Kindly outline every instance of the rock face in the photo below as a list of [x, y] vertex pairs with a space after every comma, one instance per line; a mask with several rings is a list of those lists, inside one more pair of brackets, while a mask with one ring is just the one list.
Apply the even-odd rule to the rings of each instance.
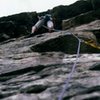
[[[71, 34], [66, 31], [61, 32], [47, 33], [28, 38], [22, 38], [12, 39], [8, 41], [2, 42], [0, 45], [0, 100], [58, 100], [58, 98], [64, 85], [65, 85], [65, 81], [71, 71], [73, 65], [76, 60], [76, 54], [66, 54], [65, 52], [70, 46], [74, 46], [72, 44], [68, 45], [66, 44], [69, 44], [67, 40], [67, 38], [69, 38], [68, 34]], [[76, 68], [74, 73], [73, 74], [72, 78], [69, 83], [68, 88], [64, 94], [63, 99], [64, 100], [91, 100], [95, 99], [96, 100], [100, 100], [100, 54], [86, 54], [88, 53], [83, 54], [81, 53], [77, 62]], [[74, 42], [76, 42], [77, 44], [77, 42], [76, 38]], [[74, 53], [76, 53], [76, 47]]]
[[37, 17], [37, 13], [35, 12], [29, 12], [31, 13], [27, 12], [23, 13], [25, 12], [13, 15], [2, 17], [0, 19], [0, 42], [13, 38], [18, 38], [18, 37], [26, 35], [30, 33], [31, 31], [32, 24], [33, 25], [34, 25], [38, 19]]
[[[96, 47], [97, 45], [97, 48], [100, 48], [100, 20], [96, 20], [94, 21], [93, 21], [87, 24], [84, 24], [79, 26], [75, 25], [77, 26], [73, 26], [73, 27], [68, 29], [70, 33], [71, 31], [74, 35], [75, 34], [80, 38], [87, 41], [91, 41], [92, 45], [90, 46]], [[70, 25], [66, 25], [67, 21], [64, 22], [65, 24], [64, 28], [66, 29], [67, 26], [71, 26]], [[73, 22], [71, 23], [69, 24], [71, 24], [75, 21], [72, 19], [69, 20]]]
[[[87, 24], [98, 19], [99, 21], [100, 19], [100, 12], [99, 14], [100, 10], [98, 10], [94, 11], [96, 10], [85, 13], [79, 15], [68, 19], [67, 20], [63, 20], [62, 23], [62, 27], [64, 30], [74, 27], [79, 26], [85, 24]], [[93, 27], [89, 26], [86, 28], [85, 26], [86, 30], [88, 28], [89, 29], [90, 27], [90, 29]], [[95, 26], [95, 25], [93, 22], [92, 25], [94, 24], [94, 28]], [[98, 24], [95, 24], [98, 25], [99, 23], [99, 27], [100, 26], [99, 22]], [[97, 27], [96, 26], [96, 28], [97, 28]], [[100, 30], [100, 27], [99, 28]]]
[[90, 23], [81, 25], [77, 27], [76, 26], [74, 31], [85, 31], [86, 30], [90, 31], [94, 31], [98, 30], [96, 31], [100, 30], [100, 20], [96, 20], [91, 22]]
[[[95, 9], [92, 8], [90, 0], [89, 0], [89, 4], [86, 0], [81, 0], [70, 6], [61, 6], [57, 7], [50, 11], [54, 18], [54, 22], [56, 23], [55, 28], [60, 29], [61, 27], [61, 23], [63, 19], [72, 17], [74, 18], [68, 19], [63, 21], [63, 29], [66, 31], [62, 31], [50, 33], [43, 33], [48, 31], [42, 28], [35, 34], [41, 34], [33, 37], [24, 37], [31, 32], [31, 28], [38, 20], [37, 16], [38, 16], [36, 12], [28, 13], [22, 13], [6, 17], [0, 18], [0, 100], [58, 100], [58, 99], [62, 92], [62, 90], [66, 85], [65, 83], [68, 78], [69, 80], [69, 75], [75, 63], [76, 63], [75, 70], [72, 75], [71, 79], [63, 96], [63, 100], [100, 100], [100, 50], [87, 45], [81, 42], [81, 48], [80, 53], [78, 59], [76, 59], [77, 55], [76, 54], [78, 46], [78, 40], [72, 35], [76, 35], [81, 38], [86, 37], [89, 39], [95, 35], [88, 34], [83, 31], [89, 31], [88, 33], [94, 33], [96, 36], [94, 40], [100, 41], [100, 11], [99, 6], [100, 2], [97, 0], [93, 0]], [[39, 14], [41, 15], [49, 12], [49, 10], [45, 12]], [[68, 12], [65, 14], [61, 11]], [[80, 14], [84, 13], [86, 14]]]

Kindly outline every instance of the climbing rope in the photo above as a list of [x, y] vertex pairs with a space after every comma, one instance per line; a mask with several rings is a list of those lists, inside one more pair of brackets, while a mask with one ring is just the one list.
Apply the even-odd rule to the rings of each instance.
[[[69, 83], [75, 70], [78, 59], [80, 50], [81, 42], [85, 42], [83, 41], [76, 36], [75, 34], [71, 33], [78, 41], [78, 45], [77, 52], [76, 56], [77, 54], [76, 59], [72, 67], [72, 69], [70, 73], [68, 78], [65, 80], [65, 84], [64, 87], [63, 87], [61, 92], [58, 98], [58, 100], [63, 100], [63, 96], [65, 92], [68, 88]], [[59, 33], [59, 30], [53, 29], [54, 31], [58, 31]], [[45, 26], [42, 26], [47, 29], [49, 29]]]
[[72, 67], [72, 69], [70, 73], [68, 78], [65, 80], [65, 84], [58, 98], [58, 100], [63, 100], [63, 96], [65, 92], [68, 88], [69, 83], [75, 70], [78, 59], [80, 50], [81, 40], [82, 39], [80, 39], [72, 33], [73, 36], [78, 39], [78, 46], [76, 59]]

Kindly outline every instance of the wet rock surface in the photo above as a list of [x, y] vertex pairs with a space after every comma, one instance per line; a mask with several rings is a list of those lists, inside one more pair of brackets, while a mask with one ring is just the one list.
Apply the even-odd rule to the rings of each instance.
[[[37, 45], [45, 43], [45, 41], [54, 40], [57, 38], [66, 36], [66, 34], [58, 32], [53, 32], [55, 33], [48, 33], [40, 35], [34, 36], [36, 37], [14, 39], [10, 41], [5, 43], [5, 42], [0, 44], [0, 100], [58, 100], [58, 97], [61, 92], [62, 89], [65, 84], [65, 81], [71, 71], [73, 65], [76, 60], [76, 54], [67, 54], [61, 51], [54, 51], [52, 50], [48, 52], [32, 52], [36, 45]], [[65, 93], [63, 99], [64, 100], [100, 100], [100, 54], [83, 54], [81, 53], [77, 62], [77, 65], [69, 84], [68, 89]]]

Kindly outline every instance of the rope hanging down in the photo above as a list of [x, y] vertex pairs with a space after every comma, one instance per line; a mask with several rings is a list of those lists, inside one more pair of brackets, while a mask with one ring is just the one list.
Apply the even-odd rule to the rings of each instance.
[[76, 36], [72, 33], [73, 36], [78, 39], [78, 46], [77, 53], [76, 60], [73, 65], [72, 68], [71, 73], [70, 71], [69, 77], [65, 80], [65, 84], [58, 98], [58, 100], [63, 100], [63, 96], [65, 92], [68, 88], [69, 83], [75, 70], [78, 59], [80, 50], [81, 40]]

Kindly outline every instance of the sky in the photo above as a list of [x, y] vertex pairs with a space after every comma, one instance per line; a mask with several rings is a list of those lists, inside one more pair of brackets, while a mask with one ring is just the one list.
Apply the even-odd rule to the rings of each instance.
[[11, 15], [16, 14], [23, 12], [35, 12], [33, 11], [40, 12], [47, 11], [48, 9], [52, 9], [54, 7], [61, 5], [69, 5], [77, 1], [78, 0], [0, 0], [0, 17]]

